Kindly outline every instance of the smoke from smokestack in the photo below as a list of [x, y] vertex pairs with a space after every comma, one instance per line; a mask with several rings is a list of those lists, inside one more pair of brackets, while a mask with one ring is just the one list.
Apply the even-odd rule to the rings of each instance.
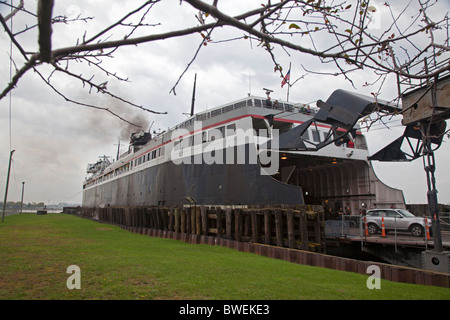
[[[131, 134], [142, 130], [144, 131], [148, 131], [150, 126], [150, 120], [147, 118], [148, 114], [144, 111], [140, 110], [111, 97], [102, 96], [101, 98], [91, 104], [104, 108], [106, 108], [113, 112], [125, 120], [125, 121], [105, 111], [92, 109], [87, 113], [89, 115], [84, 119], [93, 135], [103, 135], [105, 139], [109, 139], [112, 137], [118, 137], [122, 141], [129, 142]], [[116, 87], [115, 92], [119, 91]]]

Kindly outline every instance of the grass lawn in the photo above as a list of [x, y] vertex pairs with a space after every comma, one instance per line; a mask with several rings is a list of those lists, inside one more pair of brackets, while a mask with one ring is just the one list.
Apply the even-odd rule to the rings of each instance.
[[[51, 214], [40, 216], [31, 213], [5, 217], [5, 223], [0, 223], [0, 299], [38, 299], [119, 299], [124, 300], [151, 299], [170, 300], [175, 299], [242, 300], [253, 299], [262, 300], [321, 299], [450, 299], [450, 289], [397, 283], [381, 280], [381, 290], [369, 290], [366, 286], [368, 275], [364, 275], [300, 265], [216, 246], [194, 245], [175, 240], [156, 238], [131, 233], [114, 226], [100, 223], [65, 214]], [[69, 290], [65, 284], [70, 275], [66, 272], [69, 265], [78, 265], [81, 272], [81, 289]]]

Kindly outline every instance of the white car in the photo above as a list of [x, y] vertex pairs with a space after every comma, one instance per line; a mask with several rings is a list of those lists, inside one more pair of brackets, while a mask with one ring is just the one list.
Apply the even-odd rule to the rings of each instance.
[[[382, 217], [384, 217], [385, 232], [396, 230], [399, 231], [407, 231], [416, 237], [420, 237], [424, 236], [425, 230], [425, 219], [422, 217], [417, 217], [408, 211], [403, 209], [373, 209], [367, 211], [367, 222], [368, 232], [372, 235], [382, 231]], [[428, 224], [430, 236], [432, 232], [431, 223], [431, 219], [428, 219]]]

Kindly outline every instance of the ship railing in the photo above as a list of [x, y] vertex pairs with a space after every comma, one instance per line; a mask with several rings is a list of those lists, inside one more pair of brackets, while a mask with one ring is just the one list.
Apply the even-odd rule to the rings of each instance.
[[192, 126], [195, 121], [204, 121], [229, 112], [245, 107], [258, 107], [260, 108], [277, 110], [281, 112], [285, 112], [300, 113], [312, 116], [318, 112], [315, 108], [311, 108], [305, 104], [294, 104], [287, 102], [275, 101], [271, 101], [263, 98], [251, 97], [246, 99], [214, 109], [213, 110], [197, 114], [189, 119], [172, 128], [170, 131], [182, 128], [186, 128]]
[[313, 115], [317, 112], [314, 108], [307, 108], [307, 106], [302, 104], [301, 105], [297, 105], [286, 102], [273, 102], [266, 99], [260, 98], [250, 98], [231, 104], [206, 112], [198, 114], [194, 117], [175, 127], [175, 129], [181, 128], [185, 128], [193, 124], [194, 121], [204, 121], [223, 114], [245, 107], [257, 107], [282, 111], [288, 112], [301, 113]]

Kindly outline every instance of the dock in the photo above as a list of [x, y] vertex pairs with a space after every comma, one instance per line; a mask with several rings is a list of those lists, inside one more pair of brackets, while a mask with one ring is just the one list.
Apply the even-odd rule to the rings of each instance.
[[215, 237], [242, 242], [251, 242], [316, 252], [325, 252], [324, 220], [322, 206], [308, 205], [250, 206], [205, 206], [150, 207], [122, 208], [118, 207], [110, 208], [83, 208], [81, 212], [82, 216], [108, 223], [127, 226], [131, 228], [146, 230], [150, 229], [168, 231], [184, 234], [190, 234]]
[[[377, 265], [381, 271], [381, 278], [393, 281], [450, 288], [450, 273], [438, 272], [407, 266], [367, 260], [360, 260], [330, 253], [337, 247], [351, 246], [360, 248], [361, 240], [356, 237], [330, 237], [325, 235], [325, 223], [322, 206], [301, 205], [293, 206], [281, 205], [277, 206], [189, 206], [167, 207], [121, 207], [64, 209], [64, 212], [105, 223], [112, 224], [131, 232], [148, 236], [166, 238], [194, 244], [217, 245], [240, 251], [301, 264], [363, 274], [367, 275], [369, 266]], [[386, 240], [382, 242], [375, 237], [362, 243], [365, 249], [370, 248], [370, 243], [378, 244], [382, 247], [392, 247]]]

